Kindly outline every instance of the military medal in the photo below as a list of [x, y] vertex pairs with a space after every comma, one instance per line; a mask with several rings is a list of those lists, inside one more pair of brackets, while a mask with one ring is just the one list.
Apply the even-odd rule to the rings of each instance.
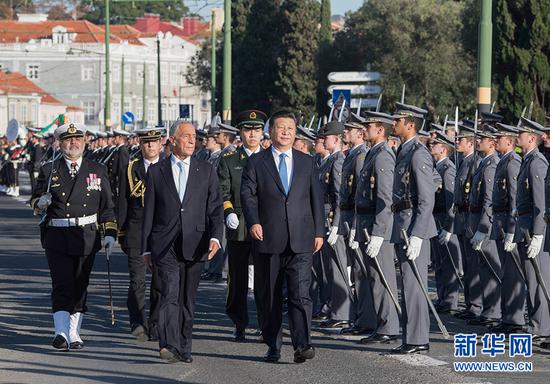
[[502, 179], [502, 190], [506, 190], [506, 179]]
[[87, 188], [88, 191], [94, 190], [101, 191], [101, 178], [97, 178], [97, 174], [91, 173], [90, 172], [89, 177], [86, 178]]
[[326, 171], [324, 180], [325, 184], [329, 184], [330, 180], [330, 174], [331, 173], [327, 172]]
[[348, 188], [350, 192], [351, 193], [353, 185], [353, 183], [354, 175], [350, 175], [348, 179]]

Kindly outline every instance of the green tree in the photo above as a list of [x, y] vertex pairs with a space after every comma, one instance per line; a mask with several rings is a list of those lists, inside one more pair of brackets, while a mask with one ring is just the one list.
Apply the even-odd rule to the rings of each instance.
[[274, 101], [274, 107], [288, 106], [300, 111], [306, 115], [312, 116], [316, 108], [317, 76], [316, 60], [318, 51], [319, 35], [318, 28], [320, 16], [320, 10], [319, 3], [314, 0], [286, 0], [281, 6], [281, 26], [279, 30], [282, 35], [281, 47], [278, 59], [278, 73], [276, 85], [278, 86], [278, 97]]
[[[188, 9], [182, 1], [174, 0], [166, 0], [162, 1], [140, 1], [132, 2], [128, 1], [122, 2], [110, 2], [110, 20], [112, 24], [133, 24], [137, 18], [141, 17], [146, 13], [154, 13], [159, 14], [162, 20], [173, 21], [180, 21], [180, 18], [188, 14]], [[104, 0], [81, 0], [78, 8], [83, 14], [83, 18], [95, 24], [105, 24], [105, 4]]]
[[533, 101], [533, 118], [541, 121], [545, 115], [550, 114], [550, 14], [550, 0], [512, 1], [497, 0], [496, 5], [496, 15], [494, 24], [495, 48], [494, 78], [499, 87], [497, 104], [511, 122], [520, 116], [522, 109]]
[[406, 84], [406, 102], [426, 107], [433, 116], [447, 114], [458, 104], [461, 111], [472, 112], [475, 105], [475, 60], [471, 53], [466, 51], [462, 42], [463, 29], [462, 18], [466, 3], [447, 0], [418, 0], [414, 2], [407, 0], [372, 0], [366, 3], [358, 10], [350, 14], [343, 32], [337, 34], [335, 41], [334, 68], [341, 70], [366, 70], [369, 64], [381, 74], [381, 84], [384, 90], [383, 109], [391, 111], [394, 107], [394, 102], [400, 99], [402, 85]]
[[326, 101], [330, 96], [327, 91], [329, 83], [327, 76], [332, 67], [331, 56], [333, 38], [331, 20], [331, 4], [330, 0], [322, 0], [321, 3], [320, 18], [319, 41], [319, 46], [317, 60], [318, 75], [317, 104], [317, 111], [320, 117], [328, 112]]
[[35, 11], [35, 6], [32, 0], [0, 0], [0, 19], [14, 20], [17, 19], [17, 13], [31, 13]]

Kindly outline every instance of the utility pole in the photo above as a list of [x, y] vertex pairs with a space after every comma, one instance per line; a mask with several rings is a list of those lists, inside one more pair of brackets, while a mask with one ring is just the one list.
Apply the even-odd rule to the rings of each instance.
[[215, 12], [216, 11], [212, 10], [211, 23], [211, 81], [211, 115], [214, 116], [216, 109], [216, 49], [216, 42], [215, 19]]
[[157, 124], [159, 127], [163, 125], [162, 115], [161, 100], [161, 72], [160, 49], [160, 38], [161, 32], [157, 33], [157, 88], [158, 118], [158, 122]]
[[145, 128], [147, 125], [147, 121], [146, 114], [148, 109], [147, 106], [147, 91], [146, 74], [147, 66], [146, 68], [146, 63], [144, 60], [143, 67], [143, 81], [142, 102], [142, 128]]
[[105, 0], [105, 99], [104, 114], [104, 118], [105, 132], [109, 129], [111, 125], [110, 116], [110, 99], [111, 95], [110, 84], [110, 44], [110, 15], [109, 4], [110, 0]]
[[[124, 68], [125, 64], [124, 60], [124, 56], [122, 56], [121, 69], [121, 111], [120, 115], [122, 116], [125, 112], [124, 107], [124, 91], [125, 93], [124, 80], [125, 76], [124, 75]], [[125, 128], [125, 124], [121, 117], [121, 124], [123, 131]]]
[[477, 98], [478, 110], [481, 112], [489, 112], [491, 107], [491, 72], [492, 50], [492, 0], [482, 0], [480, 7], [481, 14], [479, 27], [478, 44], [478, 83]]
[[223, 70], [223, 119], [226, 123], [231, 121], [231, 86], [232, 70], [231, 66], [232, 64], [231, 49], [232, 51], [231, 42], [231, 0], [224, 0], [224, 47]]

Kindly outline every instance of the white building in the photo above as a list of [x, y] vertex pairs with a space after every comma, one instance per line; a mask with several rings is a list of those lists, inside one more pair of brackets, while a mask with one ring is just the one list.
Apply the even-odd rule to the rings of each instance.
[[[103, 26], [98, 26], [84, 20], [48, 21], [44, 17], [19, 15], [19, 21], [0, 20], [0, 68], [21, 72], [51, 95], [65, 104], [79, 107], [83, 110], [86, 124], [93, 129], [102, 128], [105, 99], [105, 32]], [[142, 33], [130, 26], [124, 25], [112, 25], [110, 38], [111, 90], [111, 124], [118, 125], [124, 112], [132, 111], [140, 123], [144, 118], [150, 124], [157, 124], [157, 35]], [[191, 118], [199, 127], [210, 119], [210, 94], [201, 92], [199, 88], [186, 83], [185, 76], [190, 61], [200, 47], [194, 42], [167, 32], [160, 37], [161, 64], [160, 68], [162, 116], [163, 120], [173, 121], [179, 117], [179, 104], [190, 105]], [[121, 105], [121, 86], [124, 82], [124, 105]], [[124, 68], [122, 72], [122, 60], [124, 56]], [[145, 71], [145, 88], [143, 71], [144, 67]], [[145, 89], [145, 105], [143, 102]]]

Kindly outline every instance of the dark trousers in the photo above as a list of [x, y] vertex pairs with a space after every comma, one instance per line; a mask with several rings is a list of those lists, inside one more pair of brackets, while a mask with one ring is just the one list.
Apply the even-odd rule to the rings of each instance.
[[227, 245], [228, 261], [228, 290], [226, 304], [226, 313], [233, 322], [237, 329], [245, 329], [249, 322], [247, 305], [248, 293], [248, 268], [251, 255], [252, 243], [243, 241], [228, 241]]
[[147, 321], [146, 312], [146, 275], [147, 267], [144, 262], [140, 249], [134, 248], [123, 248], [124, 251], [128, 257], [129, 284], [128, 291], [127, 303], [130, 325], [139, 324], [149, 329], [150, 332], [157, 334], [156, 326], [158, 321], [158, 311], [160, 303], [160, 293], [161, 289], [158, 276], [157, 268], [153, 266], [149, 299], [149, 321]]
[[330, 301], [331, 284], [328, 277], [331, 276], [330, 265], [330, 261], [326, 260], [327, 256], [324, 250], [326, 246], [331, 246], [327, 244], [323, 246], [321, 250], [312, 256], [313, 268], [312, 272], [313, 276], [310, 291], [310, 295], [312, 299], [315, 313], [330, 314], [330, 309], [329, 305]]
[[28, 167], [28, 171], [30, 180], [31, 188], [31, 190], [33, 193], [35, 188], [36, 182], [34, 175], [34, 167]]
[[161, 285], [161, 292], [160, 307], [158, 319], [159, 343], [160, 348], [171, 346], [182, 354], [191, 352], [192, 342], [192, 332], [194, 317], [196, 292], [198, 288], [201, 273], [204, 263], [198, 262], [179, 261], [172, 247], [164, 257], [154, 260], [155, 267], [157, 268]]
[[86, 303], [89, 280], [95, 257], [95, 254], [80, 256], [67, 254], [47, 249], [45, 251], [49, 267], [52, 280], [52, 312], [62, 311], [66, 311], [70, 313], [81, 312], [85, 313], [87, 310]]
[[282, 344], [283, 281], [286, 280], [288, 300], [288, 314], [291, 337], [294, 349], [307, 346], [311, 343], [310, 331], [311, 327], [312, 303], [309, 293], [311, 281], [312, 253], [294, 254], [288, 244], [285, 250], [282, 254], [268, 254], [262, 253], [254, 254], [255, 287], [259, 303], [258, 310], [262, 312], [261, 328], [263, 337], [267, 345], [272, 348], [280, 349]]

